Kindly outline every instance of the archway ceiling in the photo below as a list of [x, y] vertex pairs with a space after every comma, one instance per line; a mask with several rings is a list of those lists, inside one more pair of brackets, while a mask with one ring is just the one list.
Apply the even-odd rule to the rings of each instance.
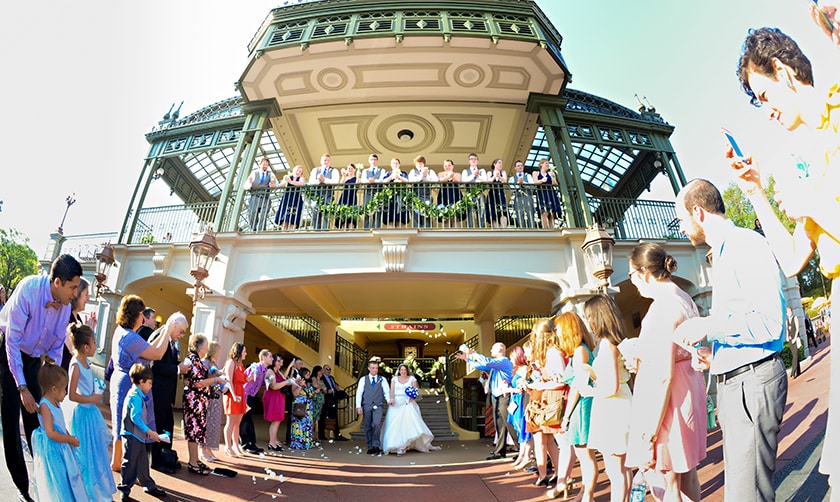
[[[469, 152], [477, 152], [486, 166], [495, 156], [510, 161], [527, 156], [537, 127], [537, 116], [524, 111], [530, 93], [559, 94], [567, 77], [562, 68], [545, 49], [531, 42], [504, 39], [495, 45], [487, 38], [453, 37], [449, 43], [438, 37], [406, 37], [400, 44], [392, 37], [355, 40], [350, 46], [338, 41], [314, 44], [302, 52], [298, 46], [266, 51], [251, 63], [240, 80], [240, 90], [248, 101], [276, 98], [282, 115], [271, 120], [272, 128], [290, 164], [302, 164], [306, 170], [317, 164], [322, 152], [331, 152], [334, 167], [366, 161], [369, 152], [378, 152], [381, 158], [400, 157], [404, 165], [409, 164], [415, 155], [424, 154], [429, 165], [438, 166], [449, 157], [462, 167]], [[412, 131], [413, 139], [400, 140], [397, 133], [403, 130]]]
[[254, 285], [248, 299], [257, 315], [309, 316], [319, 320], [350, 318], [450, 318], [465, 317], [493, 321], [503, 316], [549, 313], [557, 292], [550, 284], [535, 285], [489, 283], [464, 280], [431, 279], [421, 274], [402, 274], [391, 280], [378, 280], [367, 277], [358, 279], [346, 278], [340, 282], [279, 285]]

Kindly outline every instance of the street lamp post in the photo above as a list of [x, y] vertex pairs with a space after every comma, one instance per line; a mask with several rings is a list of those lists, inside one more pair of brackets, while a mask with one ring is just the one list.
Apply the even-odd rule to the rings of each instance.
[[609, 285], [609, 278], [614, 271], [612, 266], [613, 250], [615, 242], [613, 238], [607, 233], [606, 233], [601, 225], [597, 223], [587, 230], [585, 240], [581, 247], [583, 252], [586, 265], [591, 274], [600, 280], [598, 288], [600, 292], [607, 292]]
[[191, 268], [190, 275], [195, 279], [193, 301], [195, 305], [199, 299], [204, 299], [206, 292], [210, 291], [203, 282], [209, 275], [209, 269], [218, 254], [220, 250], [216, 242], [215, 236], [211, 230], [207, 229], [197, 236], [189, 245], [191, 253]]
[[63, 226], [65, 222], [69, 209], [76, 201], [74, 197], [76, 193], [74, 193], [66, 197], [66, 208], [60, 224], [57, 230], [58, 235], [63, 235]]

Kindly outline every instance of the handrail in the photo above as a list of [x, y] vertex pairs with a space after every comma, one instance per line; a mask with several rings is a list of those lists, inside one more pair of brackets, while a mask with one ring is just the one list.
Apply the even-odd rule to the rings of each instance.
[[[452, 369], [449, 363], [453, 358], [447, 349], [445, 354], [447, 363], [445, 369], [447, 377], [445, 378], [444, 387], [448, 398], [452, 419], [460, 426], [465, 429], [473, 431], [478, 431], [478, 417], [483, 417], [485, 403], [475, 400], [467, 399], [465, 390], [454, 383]], [[454, 360], [464, 363], [456, 358]]]
[[[450, 354], [449, 351], [446, 351], [446, 380], [452, 382], [453, 382], [462, 378], [466, 375], [466, 363], [463, 361], [455, 357], [455, 353]], [[472, 350], [477, 350], [479, 339], [477, 334], [464, 342], [464, 344]]]
[[348, 397], [344, 400], [338, 403], [338, 422], [340, 429], [356, 421], [359, 417], [356, 411], [355, 405], [358, 382], [354, 382], [353, 384], [343, 388]]
[[368, 352], [364, 350], [354, 343], [347, 340], [340, 336], [336, 336], [336, 348], [334, 364], [343, 369], [343, 370], [357, 378], [361, 377], [363, 373], [367, 371], [368, 357]]
[[310, 317], [298, 316], [276, 316], [268, 315], [264, 317], [277, 327], [286, 331], [295, 338], [315, 352], [319, 352], [320, 348], [320, 323]]
[[508, 349], [515, 345], [525, 337], [529, 335], [534, 325], [541, 317], [532, 314], [527, 316], [515, 316], [503, 317], [496, 321], [494, 327], [496, 341], [503, 342]]

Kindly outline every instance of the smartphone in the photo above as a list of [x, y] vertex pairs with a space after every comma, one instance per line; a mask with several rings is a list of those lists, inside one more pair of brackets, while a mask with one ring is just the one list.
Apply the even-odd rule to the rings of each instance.
[[743, 154], [740, 148], [731, 132], [726, 129], [722, 127], [721, 131], [726, 138], [733, 149], [735, 155], [739, 157], [743, 157]]

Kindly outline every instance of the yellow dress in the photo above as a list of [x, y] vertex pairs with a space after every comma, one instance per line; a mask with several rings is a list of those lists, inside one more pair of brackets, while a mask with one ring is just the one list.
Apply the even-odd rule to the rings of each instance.
[[[828, 189], [838, 191], [840, 176], [840, 114], [840, 84], [835, 84], [830, 88], [825, 110], [822, 115], [822, 123], [817, 128], [828, 142], [825, 149], [825, 167], [822, 173], [816, 173], [826, 182], [819, 184]], [[840, 416], [840, 345], [831, 351], [831, 366], [829, 408], [823, 454], [820, 464], [820, 472], [829, 476], [840, 475], [840, 457], [837, 453], [840, 449], [840, 431], [836, 430]], [[820, 269], [825, 276], [832, 280], [831, 305], [835, 306], [834, 297], [840, 298], [838, 291], [840, 287], [840, 242], [812, 220], [806, 219], [804, 226], [805, 231], [815, 244], [820, 255]], [[835, 200], [840, 201], [840, 196], [835, 195]]]

